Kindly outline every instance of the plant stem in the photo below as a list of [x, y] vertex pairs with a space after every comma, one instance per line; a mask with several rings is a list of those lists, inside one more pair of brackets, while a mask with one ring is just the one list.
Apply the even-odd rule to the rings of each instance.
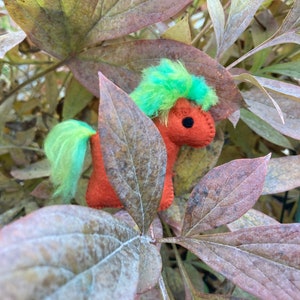
[[15, 93], [27, 85], [31, 83], [39, 78], [44, 76], [49, 73], [55, 70], [61, 66], [65, 64], [65, 60], [63, 60], [53, 65], [47, 69], [35, 75], [29, 79], [25, 81], [9, 92], [0, 100], [0, 105], [6, 100], [10, 97]]

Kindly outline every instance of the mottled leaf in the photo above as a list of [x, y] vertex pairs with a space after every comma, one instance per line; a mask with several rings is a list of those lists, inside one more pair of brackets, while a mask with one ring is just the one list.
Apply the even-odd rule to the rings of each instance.
[[92, 100], [93, 96], [89, 91], [88, 91], [73, 77], [67, 87], [66, 91], [66, 95], [64, 99], [63, 111], [62, 112], [63, 118], [64, 120], [68, 119], [73, 118]]
[[198, 236], [200, 237], [196, 239], [186, 238], [171, 238], [165, 239], [162, 241], [177, 243], [191, 251], [209, 266], [223, 275], [244, 290], [252, 294], [261, 299], [286, 299], [293, 300], [298, 298], [300, 291], [300, 266], [299, 262], [300, 250], [300, 224], [288, 224], [284, 225], [263, 226], [243, 229], [230, 233]]
[[278, 145], [285, 148], [292, 149], [293, 149], [293, 147], [289, 140], [284, 136], [277, 131], [270, 125], [266, 122], [254, 114], [245, 109], [241, 109], [241, 118], [252, 130], [265, 139], [276, 145]]
[[38, 47], [59, 58], [65, 58], [87, 47], [108, 39], [116, 38], [138, 30], [146, 26], [169, 18], [181, 10], [192, 1], [188, 0], [167, 0], [163, 1], [157, 0], [121, 0], [117, 1], [95, 0], [86, 2], [71, 0], [26, 1], [8, 0], [5, 3], [10, 15], [21, 27]]
[[261, 226], [277, 225], [280, 223], [279, 222], [267, 215], [259, 211], [254, 209], [250, 209], [242, 216], [238, 219], [231, 223], [227, 224], [227, 226], [230, 230], [231, 231], [236, 231], [240, 229], [252, 227]]
[[272, 94], [272, 96], [280, 107], [282, 112], [285, 123], [283, 124], [278, 114], [278, 112], [266, 97], [263, 97], [263, 94], [257, 89], [253, 89], [249, 90], [251, 91], [243, 92], [243, 96], [248, 106], [248, 109], [265, 121], [281, 133], [295, 139], [300, 139], [300, 102], [294, 101], [288, 98], [278, 94]]
[[11, 32], [4, 34], [0, 36], [0, 59], [2, 59], [6, 53], [7, 52], [15, 46], [22, 42], [26, 36], [26, 34], [22, 31], [21, 30], [16, 32]]
[[105, 167], [108, 177], [125, 208], [133, 218], [143, 233], [147, 232], [151, 223], [156, 215], [161, 198], [166, 168], [166, 152], [164, 143], [158, 130], [150, 118], [145, 116], [126, 93], [111, 82], [99, 72], [100, 89], [99, 124], [99, 130]]
[[268, 165], [268, 169], [263, 189], [262, 194], [274, 194], [284, 192], [295, 188], [300, 187], [300, 154], [295, 156], [291, 156], [276, 158], [271, 159]]
[[99, 70], [108, 78], [129, 94], [136, 87], [141, 77], [141, 71], [146, 67], [158, 64], [160, 59], [165, 57], [171, 59], [183, 61], [190, 72], [194, 74], [204, 76], [207, 81], [216, 91], [219, 98], [219, 104], [212, 108], [211, 111], [215, 120], [225, 119], [244, 104], [242, 100], [241, 95], [234, 82], [230, 73], [223, 67], [203, 52], [191, 46], [176, 41], [159, 39], [161, 40], [142, 40], [98, 47], [86, 51], [80, 54], [69, 61], [68, 65], [77, 79], [95, 95], [97, 95], [99, 91], [97, 73]]
[[264, 157], [252, 159], [243, 159], [235, 160], [215, 168], [208, 172], [200, 181], [194, 189], [187, 204], [186, 212], [182, 231], [184, 236], [190, 236], [199, 234], [204, 231], [222, 225], [229, 223], [239, 218], [251, 208], [256, 202], [262, 191], [264, 179], [267, 171], [267, 165], [270, 155]]
[[236, 0], [232, 0], [231, 4], [228, 17], [225, 28], [224, 34], [221, 41], [220, 45], [217, 50], [217, 58], [230, 47], [238, 38], [245, 30], [252, 20], [257, 10], [260, 6], [264, 0], [242, 0], [244, 1]]
[[82, 299], [86, 298], [95, 299], [133, 299], [138, 285], [140, 259], [142, 252], [146, 252], [155, 260], [158, 253], [153, 251], [153, 247], [145, 237], [140, 237], [139, 233], [113, 217], [109, 214], [102, 211], [80, 206], [63, 205], [43, 208], [3, 228], [0, 232], [0, 281], [1, 299], [42, 299], [48, 297], [55, 299]]
[[210, 145], [205, 148], [198, 149], [186, 146], [187, 147], [182, 147], [179, 154], [174, 167], [174, 192], [176, 196], [180, 196], [187, 193], [190, 193], [195, 186], [204, 175], [211, 169], [215, 166], [222, 150], [224, 142], [224, 136], [220, 127], [214, 140]]

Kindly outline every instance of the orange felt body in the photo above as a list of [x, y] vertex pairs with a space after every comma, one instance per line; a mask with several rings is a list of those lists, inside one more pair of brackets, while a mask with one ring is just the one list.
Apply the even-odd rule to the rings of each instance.
[[[168, 208], [172, 204], [174, 196], [172, 179], [173, 173], [173, 168], [180, 146], [187, 145], [194, 147], [205, 147], [212, 141], [215, 135], [215, 130], [214, 121], [210, 113], [202, 110], [197, 106], [192, 105], [186, 98], [180, 98], [175, 105], [170, 111], [168, 116], [167, 125], [163, 124], [159, 118], [153, 120], [160, 132], [165, 143], [167, 151], [167, 166], [163, 192], [159, 210], [163, 210]], [[105, 171], [101, 149], [101, 144], [98, 132], [90, 138], [92, 156], [93, 170], [88, 186], [86, 195], [86, 199], [88, 206], [96, 208], [113, 207], [117, 208], [122, 207], [117, 195], [110, 183], [108, 179]]]

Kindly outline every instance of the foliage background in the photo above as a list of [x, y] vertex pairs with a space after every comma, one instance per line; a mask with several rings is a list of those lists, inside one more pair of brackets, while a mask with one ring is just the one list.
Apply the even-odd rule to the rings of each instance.
[[[222, 106], [213, 112], [217, 122], [218, 133], [213, 145], [198, 151], [185, 147], [179, 156], [175, 171], [176, 208], [180, 206], [200, 178], [215, 166], [240, 158], [254, 158], [272, 154], [263, 194], [254, 207], [283, 223], [300, 222], [299, 196], [300, 165], [299, 152], [300, 147], [299, 60], [299, 1], [266, 1], [232, 1], [231, 10], [229, 1], [221, 1], [226, 13], [223, 17], [223, 10], [218, 1], [181, 1], [183, 7], [176, 12], [146, 20], [138, 17], [137, 11], [133, 10], [133, 16], [125, 17], [138, 19], [141, 29], [132, 33], [105, 27], [105, 21], [102, 25], [107, 35], [98, 38], [97, 31], [89, 31], [89, 21], [83, 18], [81, 13], [71, 20], [67, 32], [62, 32], [61, 16], [51, 12], [42, 15], [40, 23], [50, 26], [46, 35], [42, 34], [37, 26], [32, 28], [31, 20], [24, 20], [24, 29], [30, 38], [26, 38], [9, 16], [2, 1], [0, 15], [1, 42], [0, 109], [0, 221], [2, 226], [41, 207], [61, 203], [60, 199], [51, 199], [51, 185], [48, 180], [49, 168], [43, 154], [43, 141], [48, 132], [57, 122], [71, 118], [79, 118], [97, 127], [98, 117], [97, 80], [90, 75], [99, 70], [129, 93], [138, 80], [141, 69], [161, 56], [169, 56], [183, 59], [191, 70], [205, 73], [211, 83], [221, 90]], [[211, 270], [204, 270], [190, 253], [182, 253], [190, 273], [197, 272], [197, 277], [206, 277], [201, 289], [221, 292], [220, 277]], [[174, 294], [180, 296], [185, 289], [176, 279], [179, 274], [172, 261], [173, 249], [166, 249], [166, 258]], [[73, 204], [85, 205], [84, 194], [90, 172], [90, 158], [88, 158]], [[202, 50], [228, 69], [220, 70], [216, 62], [201, 56], [197, 49]], [[120, 18], [113, 21], [121, 28], [126, 20]], [[205, 61], [208, 67], [201, 71], [196, 65]], [[233, 84], [232, 75], [243, 96], [244, 101]], [[285, 19], [293, 4], [294, 14]], [[13, 18], [21, 18], [16, 9]], [[13, 33], [12, 40], [6, 38], [8, 33]], [[71, 27], [78, 23], [82, 28]]]

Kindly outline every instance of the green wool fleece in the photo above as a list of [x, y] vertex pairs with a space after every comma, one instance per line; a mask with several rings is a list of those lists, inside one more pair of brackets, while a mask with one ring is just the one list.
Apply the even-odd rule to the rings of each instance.
[[181, 62], [175, 62], [168, 59], [162, 59], [159, 65], [147, 68], [143, 72], [142, 80], [135, 90], [130, 95], [131, 97], [140, 109], [149, 117], [155, 117], [169, 111], [174, 105], [179, 98], [187, 98], [206, 111], [216, 104], [218, 100], [214, 90], [207, 85], [204, 78], [192, 75], [188, 72]]

